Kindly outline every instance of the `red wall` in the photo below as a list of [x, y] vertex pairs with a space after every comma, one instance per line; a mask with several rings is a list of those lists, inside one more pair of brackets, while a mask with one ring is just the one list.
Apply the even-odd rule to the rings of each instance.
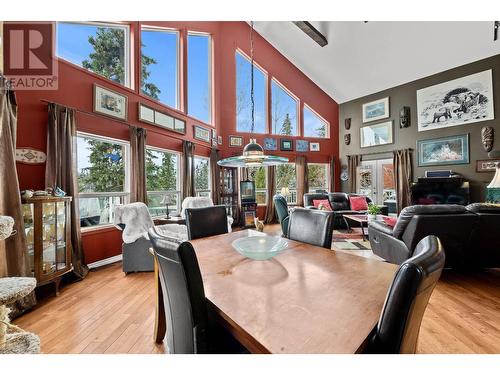
[[[196, 143], [196, 155], [209, 156], [209, 147], [204, 143], [193, 139], [193, 125], [202, 123], [185, 115], [182, 111], [170, 109], [139, 93], [139, 77], [134, 77], [134, 89], [125, 88], [69, 63], [60, 60], [59, 67], [59, 89], [55, 91], [18, 91], [17, 96], [19, 110], [17, 147], [28, 147], [45, 150], [46, 142], [47, 104], [40, 100], [52, 101], [92, 113], [93, 83], [127, 94], [129, 102], [127, 123], [149, 129], [147, 143], [151, 145], [181, 151], [183, 139], [189, 139]], [[236, 133], [235, 96], [235, 49], [239, 48], [249, 55], [249, 24], [242, 22], [140, 22], [144, 24], [211, 33], [213, 40], [214, 77], [213, 114], [217, 134], [223, 136], [222, 155], [227, 157], [242, 150], [228, 147], [229, 135], [244, 135], [244, 144], [250, 139], [250, 134], [240, 134]], [[320, 142], [321, 151], [307, 154], [308, 162], [327, 162], [330, 155], [338, 156], [338, 105], [272, 46], [256, 33], [254, 56], [259, 65], [301, 99], [300, 105], [307, 104], [330, 123], [330, 139], [314, 140]], [[90, 263], [116, 255], [121, 253], [120, 231], [108, 228], [82, 233], [86, 262]], [[184, 136], [137, 121], [138, 102], [144, 103], [186, 120], [187, 132]], [[127, 140], [128, 136], [128, 127], [124, 124], [107, 117], [100, 117], [78, 112], [77, 119], [77, 130]], [[43, 189], [45, 165], [33, 165], [17, 164], [21, 189]], [[140, 44], [139, 38], [134, 38], [141, 23], [133, 22], [131, 26], [133, 49], [138, 52]], [[294, 159], [295, 153], [279, 151], [274, 153]], [[139, 56], [136, 52], [134, 60], [136, 71], [139, 64]], [[187, 81], [185, 70], [181, 69], [181, 80]], [[186, 52], [185, 48], [180, 49], [185, 61]], [[261, 141], [266, 136], [262, 135], [254, 137]], [[186, 92], [181, 92], [181, 97], [186, 97]], [[187, 33], [182, 33], [184, 40]]]

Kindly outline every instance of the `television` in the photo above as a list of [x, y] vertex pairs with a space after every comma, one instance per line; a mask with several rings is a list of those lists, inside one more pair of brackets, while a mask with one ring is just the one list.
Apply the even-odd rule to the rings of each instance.
[[255, 185], [253, 181], [245, 180], [247, 181], [240, 181], [240, 187], [241, 203], [253, 203], [257, 200], [256, 199]]
[[469, 182], [460, 177], [443, 178], [435, 177], [433, 178], [419, 178], [417, 183], [414, 183], [411, 187], [411, 199], [412, 205], [446, 204], [468, 205], [470, 200], [469, 195]]

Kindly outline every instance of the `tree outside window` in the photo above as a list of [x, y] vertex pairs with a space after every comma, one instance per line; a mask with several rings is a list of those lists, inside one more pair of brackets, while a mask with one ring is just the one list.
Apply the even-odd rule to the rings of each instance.
[[288, 188], [290, 194], [285, 197], [288, 203], [297, 203], [296, 188], [296, 168], [294, 163], [288, 163], [276, 166], [276, 192], [279, 193], [281, 192], [282, 188]]
[[261, 205], [265, 205], [267, 202], [267, 169], [263, 165], [259, 167], [253, 167], [247, 168], [248, 172], [248, 176], [249, 180], [254, 181], [256, 193], [256, 198], [257, 204]]
[[272, 93], [272, 133], [275, 134], [294, 136], [298, 136], [298, 117], [297, 115], [298, 101], [287, 92], [283, 87], [273, 80], [271, 85]]
[[315, 190], [323, 190], [328, 191], [328, 164], [318, 164], [308, 163], [308, 174], [309, 192], [315, 192]]
[[194, 179], [196, 195], [198, 196], [211, 197], [211, 189], [210, 187], [211, 183], [210, 178], [209, 158], [195, 157], [194, 160], [194, 170], [195, 174]]

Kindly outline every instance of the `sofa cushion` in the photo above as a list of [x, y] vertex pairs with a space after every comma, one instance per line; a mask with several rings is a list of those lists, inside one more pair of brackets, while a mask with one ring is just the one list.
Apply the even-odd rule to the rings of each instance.
[[314, 199], [313, 202], [314, 207], [319, 208], [321, 204], [327, 211], [332, 211], [332, 209], [330, 203], [328, 199]]
[[364, 211], [368, 209], [368, 204], [365, 196], [349, 196], [349, 199], [351, 210], [356, 211]]
[[394, 228], [395, 225], [397, 221], [397, 217], [383, 216], [382, 219], [386, 225], [390, 226], [390, 227]]

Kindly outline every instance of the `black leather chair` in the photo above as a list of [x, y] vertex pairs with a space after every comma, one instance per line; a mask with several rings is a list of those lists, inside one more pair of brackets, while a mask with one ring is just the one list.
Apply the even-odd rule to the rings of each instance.
[[286, 201], [285, 197], [279, 194], [276, 194], [273, 198], [273, 200], [275, 208], [278, 218], [278, 220], [281, 226], [283, 235], [284, 236], [286, 237], [288, 232], [289, 214], [288, 205]]
[[446, 267], [462, 267], [465, 263], [465, 254], [468, 248], [469, 240], [471, 232], [478, 222], [478, 216], [466, 210], [465, 206], [455, 205], [417, 205], [404, 208], [393, 228], [380, 221], [370, 222], [368, 229], [371, 247], [374, 253], [391, 263], [400, 264], [412, 256], [419, 241], [429, 235], [435, 235], [440, 239], [446, 252]]
[[185, 214], [188, 237], [190, 240], [200, 238], [212, 236], [221, 234], [228, 233], [227, 213], [224, 205], [213, 206], [200, 208], [185, 208]]
[[329, 249], [331, 249], [333, 230], [333, 220], [334, 216], [331, 211], [312, 210], [303, 208], [295, 208], [290, 212], [288, 228], [288, 238], [294, 240]]
[[414, 256], [402, 263], [395, 275], [391, 285], [377, 326], [373, 333], [365, 350], [366, 353], [383, 354], [411, 354], [415, 353], [421, 322], [430, 297], [442, 271], [445, 261], [445, 254], [437, 237], [433, 236], [427, 236], [419, 242], [415, 249]]
[[500, 204], [476, 203], [466, 206], [467, 210], [477, 215], [478, 219], [478, 223], [472, 231], [468, 250], [465, 255], [467, 264], [472, 266], [490, 268], [500, 267]]
[[317, 208], [315, 207], [314, 206], [314, 200], [323, 200], [328, 199], [328, 194], [325, 192], [317, 192], [313, 193], [305, 193], [303, 196], [303, 200], [304, 208], [315, 209]]

